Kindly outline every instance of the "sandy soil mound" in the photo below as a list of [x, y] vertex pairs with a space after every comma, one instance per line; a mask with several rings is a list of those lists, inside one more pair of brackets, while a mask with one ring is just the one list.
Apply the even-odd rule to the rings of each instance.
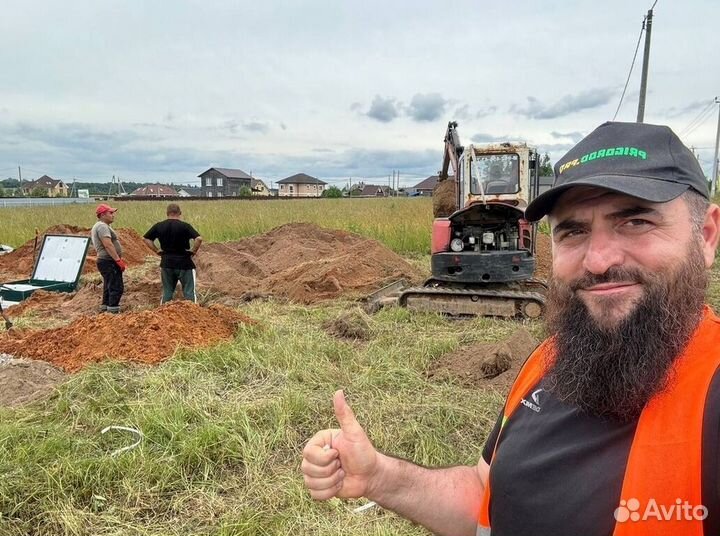
[[[34, 245], [35, 241], [34, 237], [11, 253], [0, 256], [0, 282], [5, 282], [14, 279], [25, 279], [31, 276], [34, 266]], [[145, 244], [142, 238], [135, 230], [128, 228], [115, 229], [123, 250], [123, 257], [129, 266], [135, 266], [143, 263], [146, 257], [154, 254]], [[39, 235], [38, 242], [38, 248], [42, 245], [43, 235], [48, 234], [68, 234], [90, 236], [91, 229], [61, 224], [48, 228]], [[83, 270], [85, 274], [96, 271], [96, 253], [91, 243]]]
[[[419, 283], [423, 275], [399, 256], [376, 241], [343, 231], [325, 229], [312, 224], [296, 223], [281, 226], [266, 233], [235, 242], [204, 245], [196, 257], [198, 298], [203, 302], [232, 304], [260, 297], [272, 296], [306, 304], [310, 304], [343, 296], [352, 297], [366, 294], [398, 279]], [[95, 313], [101, 301], [101, 282], [88, 280], [75, 294], [37, 292], [25, 302], [8, 310], [13, 317], [30, 311], [53, 315], [69, 320]], [[122, 311], [129, 311], [158, 306], [161, 295], [160, 271], [131, 271], [125, 273], [125, 291], [121, 303]], [[135, 264], [142, 263], [148, 250], [138, 235], [131, 231], [124, 234], [129, 259]]]
[[57, 384], [64, 380], [65, 374], [45, 361], [5, 358], [0, 355], [0, 406], [7, 407], [15, 407], [35, 401], [49, 395]]
[[456, 184], [454, 180], [448, 179], [444, 181], [438, 182], [433, 191], [433, 214], [435, 218], [447, 217], [457, 210], [456, 189]]
[[255, 322], [237, 311], [216, 304], [207, 308], [185, 301], [177, 301], [162, 306], [155, 310], [117, 315], [103, 314], [89, 318], [81, 318], [62, 328], [38, 331], [28, 331], [14, 330], [0, 335], [0, 345], [3, 351], [15, 356], [39, 359], [53, 364], [67, 372], [73, 372], [92, 362], [97, 362], [110, 358], [147, 363], [157, 363], [170, 357], [179, 346], [192, 347], [208, 346], [232, 338], [238, 324]]
[[240, 297], [249, 293], [269, 294], [287, 298], [297, 302], [309, 304], [342, 296], [364, 294], [395, 280], [403, 278], [418, 282], [422, 277], [409, 263], [377, 242], [346, 231], [325, 229], [312, 224], [294, 223], [281, 226], [263, 234], [234, 242], [207, 245], [201, 249], [196, 259], [198, 286], [216, 294]]
[[432, 366], [428, 373], [429, 377], [435, 379], [454, 379], [465, 385], [487, 387], [493, 387], [503, 392], [507, 391], [515, 379], [522, 365], [539, 343], [526, 329], [520, 328], [507, 339], [497, 343], [479, 343], [463, 347], [443, 356], [436, 362]]
[[534, 277], [548, 281], [550, 279], [552, 272], [552, 242], [551, 237], [543, 233], [537, 232], [536, 237], [536, 269]]

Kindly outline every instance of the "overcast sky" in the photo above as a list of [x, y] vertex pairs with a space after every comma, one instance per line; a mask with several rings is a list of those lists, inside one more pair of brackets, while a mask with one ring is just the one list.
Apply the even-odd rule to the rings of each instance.
[[[394, 168], [401, 172], [402, 184], [411, 185], [441, 168], [443, 134], [448, 120], [458, 120], [462, 143], [512, 139], [530, 142], [558, 159], [576, 140], [615, 115], [645, 14], [653, 2], [632, 0], [540, 2], [338, 0], [333, 1], [117, 0], [3, 0], [0, 24], [0, 177], [17, 177], [17, 166], [22, 165], [24, 180], [48, 174], [58, 179], [108, 181], [113, 174], [124, 179], [198, 184], [197, 175], [211, 166], [239, 168], [269, 182], [301, 171], [339, 185], [350, 179], [384, 183]], [[658, 0], [654, 15], [645, 122], [668, 124], [699, 152], [701, 164], [710, 173], [719, 107], [708, 107], [720, 90], [719, 34], [720, 4], [717, 0]], [[642, 46], [617, 120], [635, 121], [642, 59]]]

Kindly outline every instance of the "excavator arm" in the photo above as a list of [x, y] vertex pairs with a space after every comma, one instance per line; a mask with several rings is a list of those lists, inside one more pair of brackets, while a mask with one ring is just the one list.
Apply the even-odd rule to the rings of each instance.
[[459, 159], [463, 152], [464, 147], [460, 145], [459, 136], [457, 132], [457, 121], [449, 121], [444, 141], [445, 145], [442, 170], [438, 173], [439, 181], [443, 181], [447, 179], [450, 165], [452, 165], [454, 175], [456, 180], [459, 175]]

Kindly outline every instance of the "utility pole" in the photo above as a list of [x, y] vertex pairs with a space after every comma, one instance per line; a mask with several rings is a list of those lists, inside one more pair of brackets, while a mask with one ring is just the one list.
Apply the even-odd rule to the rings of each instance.
[[651, 36], [653, 9], [651, 8], [648, 12], [644, 24], [645, 31], [646, 33], [645, 38], [643, 62], [641, 83], [638, 107], [637, 122], [642, 124], [644, 121], [644, 117], [647, 83], [649, 60]]
[[[715, 144], [715, 148], [713, 162], [711, 181], [711, 198], [715, 195], [717, 189], [718, 175], [718, 151], [720, 143], [720, 106], [718, 108], [718, 121]], [[720, 104], [720, 98], [715, 97], [715, 103]]]

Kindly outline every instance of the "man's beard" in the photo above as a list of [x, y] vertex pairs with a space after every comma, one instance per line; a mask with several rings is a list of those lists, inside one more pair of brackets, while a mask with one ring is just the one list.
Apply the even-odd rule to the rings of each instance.
[[[548, 325], [556, 352], [548, 363], [547, 388], [561, 400], [576, 405], [582, 412], [627, 422], [637, 419], [650, 399], [664, 390], [672, 380], [673, 364], [682, 353], [701, 319], [708, 278], [700, 245], [693, 241], [681, 266], [669, 272], [647, 272], [636, 269], [612, 267], [603, 275], [590, 274], [569, 283], [551, 282], [548, 300]], [[609, 327], [606, 322], [597, 322], [576, 291], [602, 282], [639, 282], [645, 292], [627, 315]]]

